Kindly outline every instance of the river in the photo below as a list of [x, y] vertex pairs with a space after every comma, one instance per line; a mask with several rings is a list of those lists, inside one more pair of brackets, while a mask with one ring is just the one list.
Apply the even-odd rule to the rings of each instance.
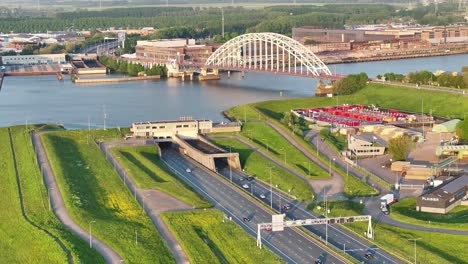
[[[218, 121], [223, 121], [222, 111], [236, 105], [266, 100], [313, 96], [317, 81], [316, 79], [261, 73], [247, 73], [243, 79], [239, 73], [233, 73], [229, 79], [225, 74], [220, 81], [201, 82], [181, 81], [176, 79], [96, 85], [77, 85], [70, 82], [68, 76], [64, 82], [58, 82], [55, 76], [6, 77], [0, 94], [0, 126], [29, 123], [60, 123], [71, 129], [87, 127], [89, 117], [92, 127], [101, 127], [103, 123], [103, 112], [106, 112], [107, 125], [111, 127], [125, 127], [136, 121], [142, 121], [168, 119], [176, 119], [182, 116], [191, 116], [195, 118], [206, 118]], [[461, 67], [468, 65], [468, 54], [459, 55], [387, 61], [331, 65], [330, 70], [339, 74], [366, 72], [370, 77], [387, 72], [407, 73], [411, 71], [424, 70], [434, 71], [439, 70], [460, 71]]]

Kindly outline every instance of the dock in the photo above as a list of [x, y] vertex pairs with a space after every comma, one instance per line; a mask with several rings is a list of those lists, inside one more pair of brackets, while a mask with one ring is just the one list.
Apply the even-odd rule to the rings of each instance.
[[153, 80], [159, 80], [161, 77], [158, 75], [154, 76], [149, 76], [131, 77], [117, 78], [113, 78], [87, 79], [76, 79], [74, 82], [77, 84], [93, 84], [106, 83], [110, 83], [127, 82], [132, 81]]

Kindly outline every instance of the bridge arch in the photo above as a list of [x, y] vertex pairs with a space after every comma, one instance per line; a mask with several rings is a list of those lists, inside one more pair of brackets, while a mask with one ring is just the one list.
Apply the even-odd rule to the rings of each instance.
[[205, 64], [205, 68], [236, 69], [255, 70], [276, 72], [281, 73], [302, 73], [315, 76], [332, 75], [328, 67], [311, 51], [306, 47], [297, 41], [293, 39], [283, 35], [275, 33], [247, 33], [232, 39], [225, 43], [212, 54], [207, 60]]

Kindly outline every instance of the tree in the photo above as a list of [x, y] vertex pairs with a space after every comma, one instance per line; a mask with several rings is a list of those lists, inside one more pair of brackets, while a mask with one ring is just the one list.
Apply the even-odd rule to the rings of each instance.
[[392, 156], [394, 161], [398, 161], [405, 160], [407, 155], [412, 147], [413, 143], [410, 137], [406, 135], [402, 136], [400, 136], [390, 139], [388, 143], [388, 151]]
[[37, 45], [33, 45], [27, 44], [29, 45], [25, 45], [25, 46], [20, 53], [20, 55], [33, 55], [36, 49], [37, 51], [38, 47]]

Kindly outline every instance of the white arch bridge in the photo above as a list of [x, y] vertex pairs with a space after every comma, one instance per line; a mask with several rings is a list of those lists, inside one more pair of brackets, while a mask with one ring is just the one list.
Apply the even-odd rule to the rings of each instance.
[[216, 74], [218, 69], [238, 71], [252, 71], [269, 72], [277, 74], [283, 74], [326, 79], [339, 79], [343, 77], [342, 75], [336, 75], [332, 74], [328, 67], [310, 50], [296, 40], [280, 34], [274, 33], [248, 33], [237, 37], [230, 40], [217, 49], [207, 60], [204, 64], [202, 63], [185, 62], [180, 66], [194, 66], [202, 68], [201, 74], [206, 75], [208, 69], [213, 69]]

